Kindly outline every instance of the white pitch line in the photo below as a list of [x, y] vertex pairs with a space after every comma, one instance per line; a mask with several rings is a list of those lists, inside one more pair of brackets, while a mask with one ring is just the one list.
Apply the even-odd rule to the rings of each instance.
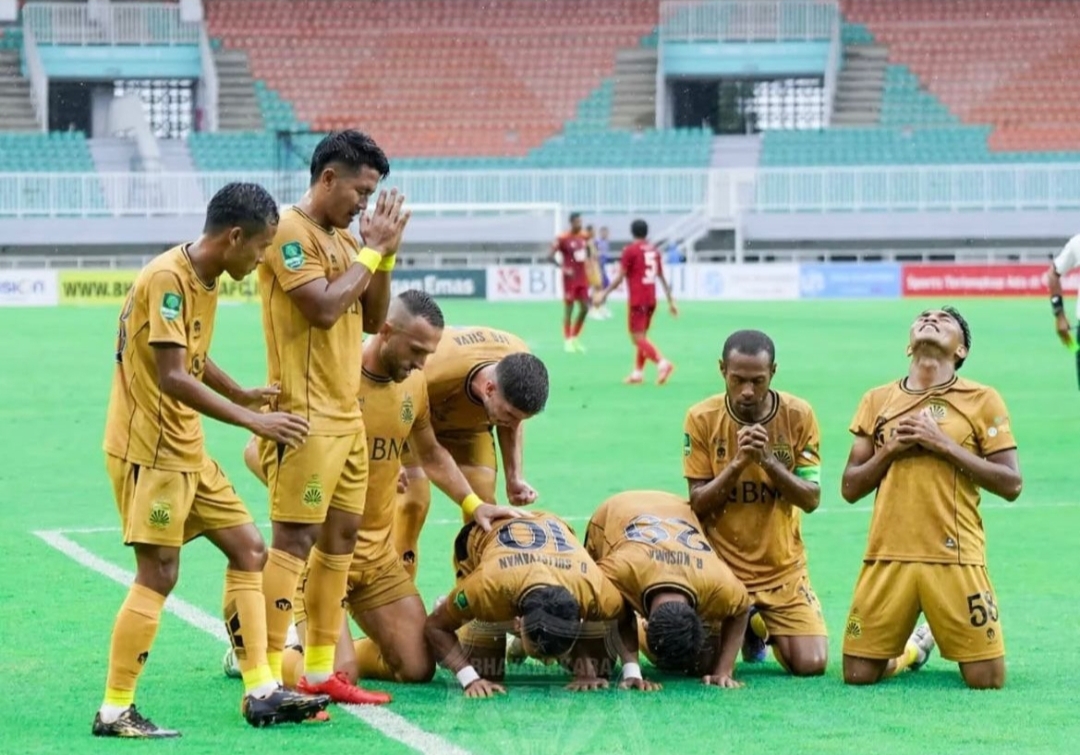
[[[1071, 508], [1080, 507], [1080, 501], [1061, 501], [1033, 504], [989, 502], [980, 505], [979, 510], [1018, 511], [1032, 509], [1059, 508]], [[122, 528], [115, 526], [104, 526], [100, 527], [65, 527], [47, 531], [59, 534], [81, 534], [118, 533]], [[814, 516], [833, 514], [848, 514], [868, 512], [872, 511], [872, 501], [867, 504], [862, 503], [841, 507], [837, 506], [815, 511]], [[461, 519], [436, 519], [427, 521], [425, 525], [438, 526], [462, 526]], [[583, 516], [560, 517], [568, 522], [587, 522], [590, 517]], [[265, 529], [269, 528], [269, 523], [261, 523], [259, 527]]]
[[[416, 726], [401, 716], [383, 707], [338, 705], [343, 709], [380, 733], [426, 755], [472, 755], [468, 751]], [[115, 528], [84, 528], [80, 529], [37, 531], [33, 533], [50, 546], [79, 564], [126, 587], [132, 583], [135, 577], [133, 573], [102, 558], [66, 537], [64, 533], [114, 531]], [[194, 605], [172, 595], [165, 602], [165, 610], [190, 625], [225, 643], [230, 642], [221, 618], [213, 616]]]

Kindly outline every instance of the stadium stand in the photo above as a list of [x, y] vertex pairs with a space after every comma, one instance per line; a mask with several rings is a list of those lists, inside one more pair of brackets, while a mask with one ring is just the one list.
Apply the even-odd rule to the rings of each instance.
[[[405, 169], [488, 169], [522, 167], [703, 167], [708, 164], [712, 134], [700, 131], [608, 131], [616, 51], [656, 43], [657, 4], [622, 0], [587, 3], [533, 0], [488, 4], [443, 0], [379, 0], [364, 4], [364, 19], [355, 26], [339, 22], [357, 7], [337, 0], [215, 0], [207, 3], [208, 29], [219, 45], [247, 52], [263, 119], [269, 130], [322, 130], [363, 123]], [[195, 134], [189, 143], [197, 166], [207, 170], [281, 168], [281, 152], [272, 135], [253, 134]], [[341, 62], [327, 66], [327, 46], [341, 52]], [[305, 151], [309, 137], [296, 138], [297, 152]], [[298, 32], [306, 45], [282, 42]]]
[[763, 137], [762, 166], [813, 165], [992, 163], [1011, 162], [1077, 162], [1080, 158], [1080, 83], [1069, 69], [1080, 41], [1080, 12], [1075, 4], [1041, 0], [904, 0], [843, 0], [842, 7], [846, 21], [842, 37], [845, 44], [881, 44], [889, 50], [879, 127], [798, 132], [769, 132]]

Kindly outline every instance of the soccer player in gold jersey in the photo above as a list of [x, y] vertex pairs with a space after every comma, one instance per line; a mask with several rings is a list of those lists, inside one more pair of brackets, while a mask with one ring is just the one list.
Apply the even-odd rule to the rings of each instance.
[[528, 516], [498, 522], [488, 532], [474, 522], [466, 525], [455, 539], [454, 556], [457, 583], [446, 600], [438, 604], [427, 619], [425, 632], [438, 662], [456, 674], [466, 696], [484, 698], [503, 693], [507, 631], [519, 634], [527, 655], [548, 661], [565, 658], [581, 635], [616, 622], [622, 613], [622, 598], [581, 545], [568, 524], [551, 513], [535, 511]]
[[794, 676], [823, 675], [827, 661], [827, 636], [820, 605], [810, 583], [801, 531], [801, 516], [816, 511], [820, 500], [820, 431], [812, 408], [804, 399], [770, 388], [776, 370], [774, 342], [765, 334], [753, 329], [734, 332], [724, 343], [720, 367], [727, 391], [692, 406], [686, 416], [684, 430], [684, 474], [688, 481], [691, 507], [703, 523], [708, 540], [749, 592], [751, 605], [750, 629], [743, 650], [744, 660], [764, 660], [764, 642], [771, 643], [778, 661]]
[[331, 133], [316, 146], [311, 161], [311, 186], [298, 203], [284, 211], [272, 246], [260, 268], [259, 281], [270, 381], [282, 388], [275, 407], [304, 416], [310, 423], [310, 438], [298, 449], [263, 441], [259, 450], [268, 478], [272, 543], [262, 581], [267, 607], [269, 664], [280, 680], [282, 656], [298, 581], [307, 564], [305, 671], [297, 686], [301, 692], [329, 694], [335, 701], [358, 704], [388, 703], [388, 695], [370, 693], [348, 684], [333, 672], [334, 653], [345, 611], [343, 603], [368, 483], [368, 449], [361, 408], [357, 400], [361, 373], [362, 333], [375, 333], [385, 319], [389, 298], [389, 276], [408, 216], [397, 193], [380, 193], [373, 214], [361, 216], [362, 246], [347, 230], [352, 220], [363, 213], [380, 180], [390, 171], [385, 154], [368, 136], [354, 130]]
[[[495, 519], [519, 516], [516, 510], [483, 503], [473, 491], [448, 452], [438, 444], [431, 426], [426, 382], [421, 368], [436, 348], [444, 328], [444, 315], [435, 300], [422, 291], [408, 290], [392, 299], [385, 323], [364, 345], [360, 395], [369, 447], [369, 480], [363, 517], [350, 570], [346, 596], [348, 611], [367, 637], [353, 642], [346, 621], [335, 655], [335, 672], [344, 674], [351, 685], [357, 678], [426, 683], [434, 675], [434, 661], [423, 635], [426, 613], [421, 597], [393, 545], [390, 532], [394, 517], [402, 450], [408, 438], [428, 477], [486, 530]], [[286, 650], [282, 673], [287, 686], [296, 684], [303, 657], [294, 650]], [[265, 483], [266, 479], [254, 437], [244, 453], [250, 470]], [[298, 634], [303, 637], [306, 614], [302, 588], [293, 602]]]
[[249, 513], [217, 463], [206, 454], [199, 414], [250, 429], [261, 437], [290, 449], [302, 446], [310, 428], [305, 418], [288, 413], [255, 411], [276, 389], [242, 389], [209, 358], [218, 298], [218, 279], [224, 274], [241, 281], [257, 267], [277, 228], [278, 212], [275, 200], [259, 185], [233, 183], [217, 192], [208, 205], [203, 233], [197, 241], [173, 248], [157, 257], [140, 272], [120, 312], [116, 359], [104, 441], [106, 462], [123, 528], [123, 541], [134, 549], [137, 574], [113, 627], [105, 699], [93, 722], [93, 735], [132, 738], [178, 737], [178, 732], [158, 727], [135, 709], [135, 684], [148, 658], [166, 599], [177, 582], [181, 545], [203, 535], [227, 556], [223, 605], [225, 621], [246, 687], [241, 711], [252, 726], [303, 720], [321, 711], [330, 700], [286, 691], [275, 683], [267, 661], [265, 605], [261, 589], [266, 547]]
[[[971, 349], [971, 330], [957, 309], [948, 307], [923, 311], [910, 327], [908, 353], [912, 360], [906, 377], [865, 393], [849, 429], [855, 436], [843, 477], [842, 496], [852, 504], [876, 490], [867, 547], [846, 626], [843, 647], [844, 680], [850, 684], [873, 684], [906, 668], [920, 668], [935, 644], [944, 658], [958, 662], [965, 684], [976, 689], [999, 689], [1005, 682], [1004, 646], [998, 606], [986, 567], [985, 535], [978, 509], [981, 488], [1012, 502], [1021, 494], [1022, 480], [1008, 410], [995, 389], [957, 376]], [[910, 635], [921, 612], [927, 620]]]
[[[497, 475], [496, 438], [504, 470], [508, 502], [514, 506], [534, 503], [538, 493], [523, 479], [524, 421], [545, 409], [549, 389], [548, 374], [542, 361], [530, 353], [524, 341], [511, 333], [488, 327], [448, 327], [424, 369], [430, 402], [432, 427], [440, 444], [448, 450], [479, 497], [486, 502], [494, 502]], [[397, 517], [393, 529], [397, 549], [410, 573], [416, 576], [419, 535], [430, 507], [431, 495], [427, 479], [411, 453], [406, 453], [404, 461], [409, 486], [399, 498]]]
[[615, 584], [627, 604], [620, 630], [625, 660], [620, 686], [647, 690], [654, 688], [642, 679], [638, 659], [639, 641], [637, 616], [643, 618], [646, 654], [661, 669], [696, 674], [705, 684], [731, 688], [743, 686], [734, 679], [734, 666], [747, 626], [749, 602], [747, 591], [702, 535], [702, 527], [686, 500], [666, 492], [641, 490], [619, 493], [606, 500], [590, 518], [584, 546], [605, 575]]

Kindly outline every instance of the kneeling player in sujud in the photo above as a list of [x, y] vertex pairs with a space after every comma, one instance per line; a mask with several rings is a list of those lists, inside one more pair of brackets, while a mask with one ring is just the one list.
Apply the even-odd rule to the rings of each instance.
[[225, 273], [238, 282], [255, 270], [279, 223], [276, 201], [262, 187], [252, 184], [228, 184], [209, 203], [202, 237], [161, 254], [140, 272], [120, 313], [112, 388], [104, 442], [106, 462], [122, 524], [124, 543], [133, 547], [137, 574], [113, 627], [105, 699], [93, 722], [93, 735], [132, 738], [174, 737], [180, 733], [154, 725], [134, 705], [135, 684], [148, 658], [166, 599], [177, 582], [181, 545], [203, 535], [227, 556], [223, 604], [225, 620], [244, 680], [243, 715], [254, 726], [308, 719], [330, 703], [327, 696], [303, 696], [276, 685], [267, 661], [267, 632], [261, 573], [266, 557], [265, 545], [249, 513], [217, 463], [205, 453], [200, 414], [247, 428], [267, 440], [292, 448], [303, 445], [308, 433], [308, 421], [292, 414], [255, 411], [275, 392], [271, 389], [242, 389], [209, 358], [218, 297], [218, 279]]
[[622, 611], [622, 598], [579, 543], [570, 525], [551, 513], [535, 511], [524, 517], [496, 523], [488, 533], [474, 523], [466, 524], [454, 542], [455, 587], [427, 618], [425, 633], [439, 663], [455, 674], [467, 697], [487, 698], [505, 692], [506, 633], [519, 634], [525, 654], [543, 661], [564, 661], [579, 638], [610, 634]]
[[[364, 510], [345, 595], [348, 611], [366, 636], [353, 642], [346, 619], [335, 653], [334, 668], [351, 686], [358, 678], [406, 682], [428, 682], [434, 674], [434, 662], [424, 637], [425, 608], [417, 590], [393, 546], [391, 535], [403, 448], [408, 438], [428, 477], [486, 530], [494, 519], [520, 516], [516, 510], [483, 503], [470, 487], [448, 452], [437, 443], [430, 424], [426, 383], [421, 367], [439, 343], [445, 322], [439, 305], [426, 293], [409, 289], [392, 299], [387, 316], [377, 333], [364, 344], [359, 400], [363, 408], [369, 453], [369, 478]], [[306, 618], [302, 579], [293, 604], [298, 644], [286, 650], [282, 667], [285, 685], [294, 687], [303, 671], [302, 642]], [[254, 437], [245, 449], [245, 460], [250, 470], [265, 484], [267, 477]]]
[[827, 661], [827, 636], [820, 605], [810, 583], [801, 529], [801, 514], [816, 511], [820, 500], [819, 428], [811, 406], [799, 397], [770, 388], [776, 368], [774, 342], [761, 331], [745, 330], [732, 333], [723, 346], [720, 368], [727, 390], [690, 407], [684, 425], [684, 473], [689, 485], [691, 506], [704, 526], [707, 539], [749, 592], [751, 605], [749, 627], [743, 650], [743, 660], [754, 662], [766, 659], [765, 643], [772, 644], [776, 659], [791, 673], [800, 677], [824, 674]]
[[[910, 328], [908, 353], [911, 358], [908, 376], [865, 393], [849, 429], [855, 437], [843, 477], [842, 496], [852, 504], [876, 490], [868, 543], [847, 622], [843, 646], [844, 680], [850, 684], [872, 684], [906, 669], [922, 667], [935, 644], [944, 658], [958, 662], [965, 684], [975, 689], [997, 689], [1005, 683], [1004, 645], [996, 597], [986, 568], [985, 535], [978, 509], [981, 488], [1012, 502], [1019, 496], [1022, 485], [1015, 442], [1005, 404], [996, 389], [956, 376], [972, 348], [969, 324], [955, 309], [947, 307], [921, 313]], [[915, 628], [921, 611], [928, 623]]]
[[743, 686], [734, 679], [734, 667], [747, 626], [749, 599], [745, 588], [702, 536], [702, 527], [685, 499], [661, 491], [626, 491], [607, 499], [591, 517], [586, 534], [585, 548], [622, 595], [628, 607], [620, 623], [623, 662], [621, 688], [651, 689], [655, 686], [642, 680], [638, 657], [639, 644], [638, 617], [643, 620], [645, 653], [659, 669], [701, 676], [704, 684], [730, 688]]
[[[544, 410], [549, 392], [548, 372], [542, 360], [531, 354], [526, 344], [514, 334], [487, 327], [447, 327], [436, 351], [424, 367], [431, 410], [431, 423], [439, 443], [448, 450], [481, 500], [494, 503], [497, 474], [496, 438], [501, 458], [508, 502], [513, 505], [529, 505], [537, 499], [537, 493], [523, 478], [524, 422]], [[419, 562], [418, 542], [431, 502], [430, 483], [409, 448], [402, 459], [408, 481], [407, 489], [399, 498], [393, 532], [396, 546], [409, 573], [415, 577]]]

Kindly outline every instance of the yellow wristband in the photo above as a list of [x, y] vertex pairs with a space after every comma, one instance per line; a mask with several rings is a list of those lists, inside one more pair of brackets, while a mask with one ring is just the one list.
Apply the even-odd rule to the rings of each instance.
[[381, 254], [371, 248], [365, 247], [357, 254], [355, 260], [369, 269], [374, 274], [383, 259]]
[[389, 272], [394, 269], [396, 261], [396, 254], [397, 253], [383, 256], [377, 268], [377, 271], [385, 272]]
[[466, 518], [471, 519], [477, 509], [484, 503], [476, 493], [470, 493], [460, 504], [462, 511]]

